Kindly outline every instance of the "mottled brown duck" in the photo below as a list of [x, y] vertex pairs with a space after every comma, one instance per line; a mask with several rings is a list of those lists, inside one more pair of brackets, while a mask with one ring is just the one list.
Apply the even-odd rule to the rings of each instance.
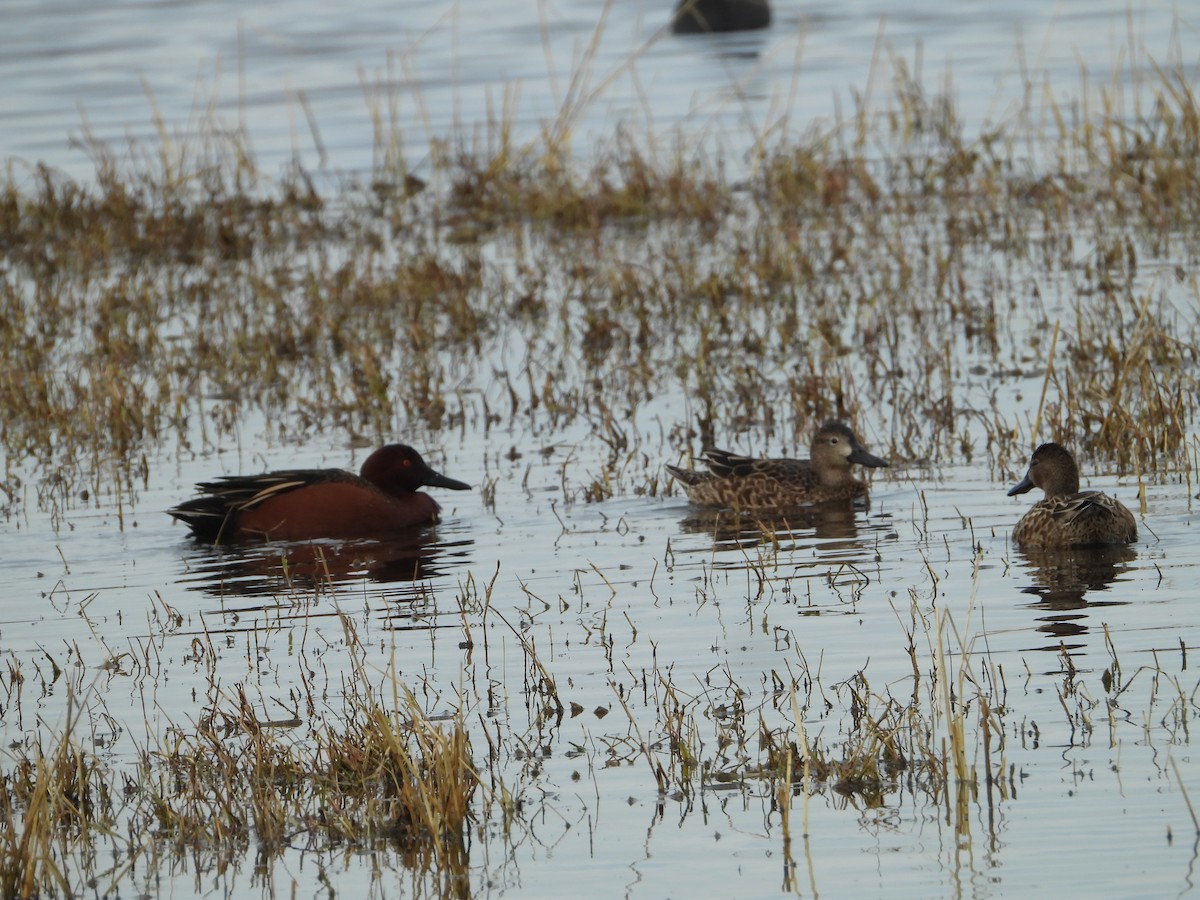
[[1116, 499], [1097, 491], [1080, 491], [1078, 467], [1071, 453], [1057, 443], [1044, 443], [1033, 452], [1026, 477], [1007, 492], [1009, 496], [1026, 493], [1036, 487], [1044, 491], [1045, 497], [1034, 504], [1018, 522], [1012, 533], [1012, 540], [1017, 545], [1053, 548], [1100, 544], [1130, 543], [1137, 539], [1137, 525], [1133, 514]]
[[853, 476], [852, 466], [887, 467], [890, 463], [867, 452], [853, 431], [841, 422], [829, 421], [818, 430], [812, 442], [810, 459], [757, 459], [713, 448], [704, 449], [702, 457], [709, 470], [693, 470], [667, 465], [666, 470], [680, 482], [691, 501], [699, 505], [747, 510], [760, 509], [780, 509], [836, 502], [850, 502], [868, 499], [868, 485]]

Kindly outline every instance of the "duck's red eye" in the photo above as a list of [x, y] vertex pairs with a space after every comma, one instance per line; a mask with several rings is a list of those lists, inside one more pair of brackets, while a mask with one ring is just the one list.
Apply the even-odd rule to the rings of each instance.
[[402, 463], [404, 467], [411, 467], [412, 465], [412, 460], [407, 458], [405, 458]]

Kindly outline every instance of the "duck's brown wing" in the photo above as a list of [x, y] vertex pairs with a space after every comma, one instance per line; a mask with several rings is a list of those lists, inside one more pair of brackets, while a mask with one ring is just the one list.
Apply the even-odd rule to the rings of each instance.
[[1137, 529], [1136, 520], [1131, 512], [1116, 499], [1100, 492], [1090, 491], [1053, 499], [1051, 513], [1054, 518], [1062, 521], [1086, 540], [1104, 542], [1131, 542], [1137, 539]]
[[773, 479], [789, 486], [806, 487], [815, 486], [819, 481], [809, 461], [785, 458], [773, 459], [761, 459], [736, 454], [714, 448], [709, 448], [704, 451], [704, 458], [711, 471], [719, 477], [744, 478], [754, 476]]
[[1104, 494], [1097, 492], [1080, 492], [1071, 495], [1045, 499], [1047, 510], [1051, 517], [1066, 523], [1072, 523], [1083, 517], [1094, 515], [1108, 515], [1112, 514], [1113, 501]]
[[294, 469], [277, 471], [249, 476], [225, 476], [195, 485], [200, 495], [168, 510], [169, 515], [186, 523], [200, 540], [218, 540], [240, 511], [252, 508], [273, 497], [316, 484], [344, 481], [363, 481], [357, 476], [342, 469]]
[[710, 447], [703, 450], [701, 456], [713, 474], [719, 477], [736, 477], [748, 475], [760, 460], [716, 448]]
[[692, 486], [713, 478], [712, 474], [708, 472], [681, 468], [667, 463], [664, 467], [669, 474], [686, 486]]

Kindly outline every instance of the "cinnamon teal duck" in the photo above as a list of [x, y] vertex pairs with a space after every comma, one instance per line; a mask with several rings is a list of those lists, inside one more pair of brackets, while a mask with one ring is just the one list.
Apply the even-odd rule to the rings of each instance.
[[340, 469], [303, 469], [275, 471], [259, 475], [223, 477], [196, 485], [201, 495], [168, 510], [168, 514], [188, 525], [197, 539], [216, 543], [252, 540], [311, 540], [321, 538], [348, 539], [378, 537], [408, 527], [438, 522], [440, 508], [433, 498], [417, 489], [426, 486], [468, 491], [470, 485], [435, 472], [412, 447], [393, 443], [376, 450], [363, 462], [359, 476]]
[[1137, 540], [1137, 526], [1133, 514], [1116, 499], [1097, 491], [1080, 491], [1078, 467], [1071, 453], [1057, 443], [1044, 443], [1033, 452], [1026, 477], [1006, 493], [1010, 496], [1026, 493], [1036, 487], [1044, 491], [1045, 497], [1034, 504], [1018, 522], [1012, 533], [1012, 541], [1018, 545], [1056, 548], [1095, 544], [1129, 543]]
[[890, 463], [867, 452], [853, 431], [840, 421], [828, 421], [818, 430], [811, 443], [811, 459], [758, 459], [711, 448], [703, 450], [703, 458], [710, 471], [693, 470], [667, 465], [666, 470], [681, 483], [690, 500], [695, 504], [742, 509], [780, 509], [834, 502], [850, 502], [868, 497], [868, 485], [852, 476], [852, 466], [887, 467]]

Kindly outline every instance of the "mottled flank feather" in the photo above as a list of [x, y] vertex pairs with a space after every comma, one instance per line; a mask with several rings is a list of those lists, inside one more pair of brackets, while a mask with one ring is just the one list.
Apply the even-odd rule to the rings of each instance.
[[1078, 468], [1072, 454], [1056, 443], [1044, 443], [1033, 452], [1027, 474], [1021, 482], [1008, 491], [1009, 496], [1026, 493], [1036, 487], [1045, 491], [1045, 498], [1034, 504], [1013, 529], [1012, 538], [1017, 545], [1055, 548], [1101, 544], [1129, 543], [1137, 540], [1137, 525], [1133, 514], [1116, 499], [1097, 491], [1080, 491]]
[[887, 467], [887, 462], [867, 452], [849, 427], [839, 422], [831, 421], [822, 426], [815, 436], [811, 448], [811, 459], [757, 459], [713, 448], [704, 449], [703, 458], [709, 470], [693, 470], [667, 465], [666, 470], [681, 483], [690, 500], [699, 505], [747, 510], [758, 509], [780, 509], [834, 502], [850, 502], [868, 498], [868, 486], [852, 476], [851, 467], [856, 464], [872, 467]]

